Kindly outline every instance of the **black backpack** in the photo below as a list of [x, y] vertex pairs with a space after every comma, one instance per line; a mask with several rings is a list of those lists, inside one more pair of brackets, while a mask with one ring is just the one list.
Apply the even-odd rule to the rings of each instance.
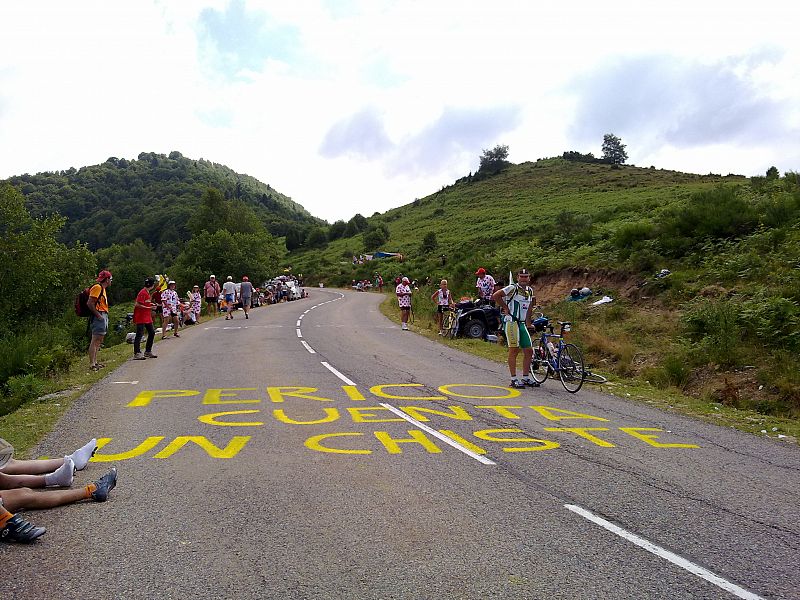
[[[74, 306], [76, 315], [80, 317], [87, 318], [93, 316], [93, 314], [88, 307], [89, 293], [92, 287], [98, 284], [93, 284], [83, 290], [76, 296]], [[105, 295], [105, 289], [101, 290], [101, 294]]]

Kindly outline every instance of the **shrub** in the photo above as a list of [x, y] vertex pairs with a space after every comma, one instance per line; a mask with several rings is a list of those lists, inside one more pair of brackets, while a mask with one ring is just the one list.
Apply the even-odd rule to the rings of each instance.
[[734, 366], [740, 354], [740, 344], [742, 337], [742, 330], [740, 316], [740, 307], [733, 300], [723, 300], [717, 301], [704, 299], [695, 303], [683, 316], [683, 321], [689, 335], [699, 344], [695, 348], [705, 356], [707, 361], [726, 367]]
[[5, 397], [0, 398], [0, 416], [10, 413], [26, 403], [36, 399], [42, 394], [45, 388], [45, 384], [36, 376], [32, 374], [14, 376], [7, 380], [4, 387], [6, 392]]

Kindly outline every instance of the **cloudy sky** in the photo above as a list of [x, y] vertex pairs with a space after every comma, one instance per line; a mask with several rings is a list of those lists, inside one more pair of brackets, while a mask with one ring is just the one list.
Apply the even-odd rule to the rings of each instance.
[[800, 169], [800, 2], [777, 0], [565, 1], [377, 0], [99, 0], [1, 0], [0, 5], [0, 177], [102, 163], [109, 157], [134, 158], [141, 152], [179, 152], [191, 158], [205, 158], [259, 178], [328, 221], [390, 209], [433, 192], [477, 168], [481, 150], [507, 143], [513, 163], [574, 151], [600, 153], [603, 134], [613, 132], [627, 144], [630, 163], [701, 173], [763, 174], [771, 164], [783, 171]]

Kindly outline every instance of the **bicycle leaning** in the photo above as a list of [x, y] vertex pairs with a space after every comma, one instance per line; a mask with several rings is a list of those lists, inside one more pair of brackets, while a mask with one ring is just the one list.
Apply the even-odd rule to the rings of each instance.
[[[560, 329], [558, 334], [554, 334], [554, 327], [543, 314], [539, 313], [539, 317], [533, 321], [533, 328], [535, 333], [541, 333], [539, 343], [534, 349], [531, 367], [531, 374], [534, 380], [541, 384], [546, 380], [548, 376], [559, 379], [567, 392], [575, 393], [580, 390], [586, 378], [586, 371], [582, 353], [576, 345], [565, 342], [564, 335], [571, 330], [571, 322], [558, 322]], [[557, 339], [557, 345], [553, 343]]]

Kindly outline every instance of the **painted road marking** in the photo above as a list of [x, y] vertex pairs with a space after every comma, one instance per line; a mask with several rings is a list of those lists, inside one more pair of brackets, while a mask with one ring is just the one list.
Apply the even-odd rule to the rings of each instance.
[[324, 361], [320, 363], [324, 366], [335, 375], [342, 381], [347, 385], [356, 386], [356, 384], [336, 369], [328, 363]]
[[301, 319], [298, 319], [296, 323], [296, 327], [300, 327], [301, 325]]
[[608, 521], [577, 505], [565, 504], [564, 507], [611, 532], [656, 555], [678, 566], [740, 598], [750, 600], [765, 600], [761, 597], [749, 591], [682, 557], [628, 531]]
[[384, 403], [380, 403], [380, 405], [415, 426], [465, 454], [470, 457], [480, 462], [485, 465], [495, 465], [496, 463], [484, 457], [479, 455], [463, 446], [447, 436], [429, 427], [415, 419], [403, 411], [391, 405]]
[[296, 334], [298, 338], [302, 338], [302, 334], [300, 328], [296, 329]]
[[306, 341], [302, 340], [301, 343], [307, 350], [310, 354], [315, 354], [316, 352], [310, 346]]
[[135, 385], [139, 383], [138, 379], [133, 381], [116, 381], [112, 383], [117, 384], [128, 384]]

